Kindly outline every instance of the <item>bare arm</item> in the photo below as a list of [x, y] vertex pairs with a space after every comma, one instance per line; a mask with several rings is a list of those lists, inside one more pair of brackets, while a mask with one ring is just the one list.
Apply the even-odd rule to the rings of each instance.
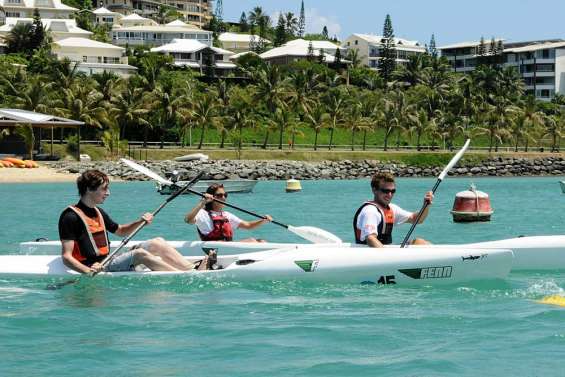
[[128, 224], [121, 224], [119, 225], [117, 230], [116, 230], [115, 234], [121, 237], [123, 237], [127, 236], [137, 229], [142, 223], [146, 222], [147, 224], [151, 224], [151, 223], [153, 219], [153, 215], [150, 213], [145, 213], [140, 219], [135, 221]]
[[195, 207], [185, 215], [185, 222], [191, 224], [195, 224], [196, 220], [196, 217], [199, 211], [205, 207], [206, 203], [207, 203], [212, 200], [208, 197], [214, 198], [209, 194], [203, 194], [206, 196], [200, 200], [199, 200]]
[[376, 234], [371, 234], [367, 236], [366, 240], [369, 247], [377, 248], [381, 248], [385, 246], [378, 240], [378, 239]]
[[264, 219], [261, 219], [253, 221], [241, 221], [238, 227], [244, 229], [249, 230], [254, 229], [264, 224], [265, 223], [272, 221], [272, 217], [270, 215], [266, 215]]
[[[434, 196], [432, 192], [430, 191], [428, 192], [427, 192], [425, 197], [424, 200], [425, 204], [427, 201], [428, 205], [425, 208], [419, 221], [418, 224], [420, 224], [424, 222], [428, 215], [430, 206], [432, 205]], [[415, 223], [417, 217], [419, 212], [415, 212], [408, 218], [407, 222], [412, 224]]]
[[74, 246], [75, 240], [62, 240], [62, 258], [64, 265], [76, 271], [84, 274], [88, 274], [98, 270], [100, 268], [97, 266], [101, 264], [95, 263], [92, 268], [87, 266], [83, 264], [75, 258], [73, 257], [72, 253]]

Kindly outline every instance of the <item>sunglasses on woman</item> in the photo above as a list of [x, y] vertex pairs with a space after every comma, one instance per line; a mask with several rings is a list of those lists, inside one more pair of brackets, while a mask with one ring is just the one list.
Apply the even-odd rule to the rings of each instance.
[[228, 197], [228, 193], [217, 193], [213, 195], [215, 196], [213, 197], [220, 198], [226, 198]]
[[388, 189], [380, 188], [379, 191], [384, 194], [395, 194], [396, 190], [397, 189]]

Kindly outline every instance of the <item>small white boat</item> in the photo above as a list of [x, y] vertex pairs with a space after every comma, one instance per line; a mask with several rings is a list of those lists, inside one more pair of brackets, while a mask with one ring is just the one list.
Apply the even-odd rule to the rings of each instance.
[[190, 154], [176, 157], [173, 160], [182, 162], [185, 161], [207, 161], [209, 158], [209, 156], [205, 154], [201, 153], [192, 153], [194, 154]]
[[562, 193], [565, 193], [565, 181], [560, 181], [559, 184], [560, 182], [560, 188], [561, 186]]
[[[257, 183], [257, 180], [241, 179], [236, 179], [232, 180], [228, 179], [229, 180], [203, 180], [199, 181], [191, 187], [194, 190], [203, 193], [210, 185], [215, 183], [222, 184], [226, 192], [231, 193], [251, 193]], [[157, 188], [158, 192], [163, 195], [169, 195], [173, 193], [176, 189], [174, 187], [158, 183]], [[187, 184], [187, 181], [178, 181], [177, 184], [183, 186]], [[184, 194], [190, 194], [187, 190]]]
[[[429, 249], [434, 250], [443, 248], [476, 250], [497, 249], [508, 249], [513, 251], [514, 257], [512, 271], [531, 270], [565, 270], [565, 235], [553, 235], [551, 236], [532, 236], [465, 244], [438, 244], [415, 246], [409, 246], [408, 249]], [[275, 249], [279, 250], [304, 247], [323, 250], [332, 249], [345, 249], [346, 254], [350, 255], [368, 247], [361, 245], [353, 245], [349, 243], [333, 244], [304, 244], [270, 243], [226, 242], [212, 241], [166, 241], [185, 256], [202, 257], [204, 250], [215, 249], [219, 255], [237, 255], [260, 252]], [[61, 250], [61, 245], [59, 241], [43, 241], [39, 242], [26, 242], [20, 243], [19, 254], [25, 257], [32, 255], [59, 254]], [[117, 248], [122, 241], [111, 241], [111, 249]], [[389, 245], [385, 248], [400, 251], [399, 245]], [[131, 241], [128, 246], [136, 245], [144, 241]], [[373, 252], [381, 252], [381, 250], [369, 249]]]
[[[261, 281], [284, 280], [310, 281], [357, 284], [362, 283], [407, 286], [422, 286], [445, 285], [504, 278], [509, 272], [512, 264], [513, 254], [511, 250], [493, 249], [476, 250], [463, 248], [430, 248], [425, 251], [413, 248], [376, 250], [367, 248], [321, 247], [306, 245], [296, 246], [237, 255], [219, 255], [217, 265], [222, 268], [215, 270], [179, 272], [154, 272], [150, 271], [134, 272], [101, 273], [100, 276], [133, 276], [173, 275], [196, 276], [232, 281]], [[25, 276], [32, 277], [77, 275], [78, 273], [65, 267], [59, 255], [2, 255], [0, 259], [0, 276]], [[201, 257], [185, 257], [193, 261], [201, 259]]]

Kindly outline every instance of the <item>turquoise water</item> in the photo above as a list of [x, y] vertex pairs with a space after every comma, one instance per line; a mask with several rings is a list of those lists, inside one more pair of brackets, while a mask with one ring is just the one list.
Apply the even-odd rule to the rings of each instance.
[[[565, 294], [565, 273], [529, 273], [513, 273], [505, 281], [440, 288], [405, 289], [392, 287], [281, 282], [259, 283], [228, 283], [183, 277], [92, 279], [53, 292], [43, 289], [50, 279], [0, 279], [0, 376], [74, 376], [78, 375], [123, 376], [330, 376], [361, 375], [398, 376], [475, 376], [480, 375], [565, 376], [562, 359], [565, 352], [565, 309], [535, 303], [548, 294]], [[557, 177], [545, 178], [486, 178], [473, 180], [481, 190], [490, 194], [495, 213], [490, 223], [454, 224], [449, 214], [455, 193], [469, 187], [470, 179], [446, 179], [439, 188], [428, 221], [416, 228], [416, 234], [437, 243], [484, 241], [523, 235], [565, 234], [565, 194], [561, 194]], [[327, 229], [345, 240], [352, 241], [351, 218], [359, 203], [369, 196], [368, 181], [302, 181], [303, 193], [284, 194], [284, 182], [259, 182], [253, 194], [230, 195], [229, 200], [240, 207], [272, 215], [276, 220], [297, 226], [312, 225]], [[57, 240], [57, 221], [60, 210], [77, 199], [73, 184], [1, 184], [0, 193], [2, 199], [0, 222], [0, 254], [17, 253], [18, 242], [43, 237]], [[166, 198], [157, 194], [152, 183], [113, 183], [105, 208], [119, 222], [130, 221], [143, 212], [153, 210]], [[182, 222], [183, 214], [195, 204], [195, 197], [185, 196], [172, 202], [138, 237], [164, 236], [169, 239], [195, 238], [195, 230]], [[436, 179], [400, 179], [395, 202], [408, 210], [419, 209], [424, 192], [432, 187]], [[237, 232], [241, 238], [253, 235], [273, 241], [301, 241], [285, 229], [268, 224], [255, 232]], [[396, 228], [395, 241], [400, 242], [409, 226]]]

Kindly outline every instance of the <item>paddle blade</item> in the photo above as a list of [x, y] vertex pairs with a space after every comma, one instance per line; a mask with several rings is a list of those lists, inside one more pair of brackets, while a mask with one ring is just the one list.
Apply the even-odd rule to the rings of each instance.
[[438, 178], [439, 180], [443, 180], [444, 178], [448, 173], [457, 163], [461, 158], [467, 149], [470, 143], [470, 139], [467, 139], [467, 140], [462, 148], [451, 160], [441, 173]]
[[316, 227], [306, 226], [295, 227], [289, 225], [288, 230], [309, 241], [313, 243], [342, 243], [341, 239], [335, 235], [325, 230]]
[[536, 302], [544, 304], [554, 305], [562, 307], [565, 307], [565, 297], [563, 296], [557, 295], [553, 295], [551, 296], [547, 296]]
[[171, 181], [160, 176], [156, 173], [145, 167], [130, 160], [123, 158], [119, 159], [125, 164], [132, 168], [161, 183], [167, 185], [173, 185], [175, 184]]

